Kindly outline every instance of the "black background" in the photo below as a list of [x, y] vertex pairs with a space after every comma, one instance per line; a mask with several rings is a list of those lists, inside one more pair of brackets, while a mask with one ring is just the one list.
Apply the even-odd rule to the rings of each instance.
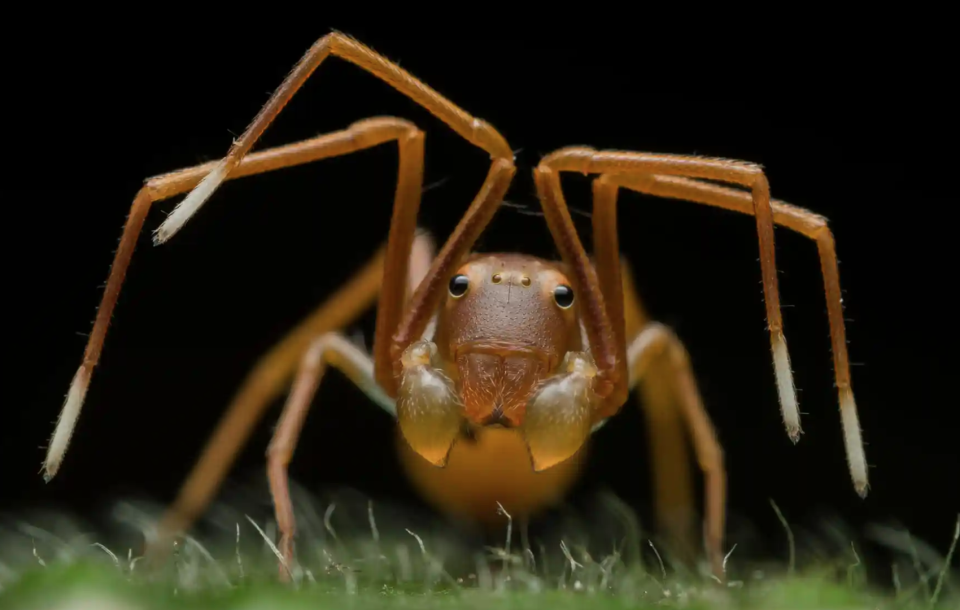
[[[948, 543], [957, 510], [957, 409], [952, 298], [948, 296], [956, 266], [947, 144], [956, 134], [937, 52], [914, 47], [909, 55], [895, 43], [851, 39], [829, 51], [816, 43], [774, 63], [772, 49], [751, 57], [719, 46], [694, 59], [639, 37], [605, 41], [432, 39], [340, 26], [498, 128], [517, 151], [518, 175], [508, 200], [537, 210], [530, 171], [542, 155], [568, 144], [738, 158], [764, 164], [775, 196], [829, 217], [837, 240], [854, 382], [873, 485], [866, 501], [855, 495], [846, 470], [818, 258], [812, 241], [779, 229], [776, 248], [787, 333], [806, 434], [794, 447], [781, 424], [766, 331], [753, 219], [692, 204], [622, 194], [620, 236], [651, 314], [675, 328], [688, 347], [710, 412], [726, 449], [732, 518], [779, 537], [769, 498], [774, 498], [791, 521], [810, 524], [835, 515], [858, 531], [870, 523], [898, 522], [941, 549]], [[156, 249], [145, 232], [140, 242], [72, 445], [57, 479], [45, 485], [39, 473], [47, 438], [80, 358], [128, 207], [145, 177], [215, 159], [230, 146], [323, 27], [240, 36], [226, 29], [180, 23], [173, 36], [147, 27], [59, 31], [21, 45], [7, 75], [12, 123], [5, 128], [6, 171], [2, 186], [8, 335], [0, 445], [3, 512], [56, 507], [94, 518], [113, 499], [138, 495], [169, 502], [241, 379], [258, 356], [362, 264], [386, 235], [396, 168], [394, 146], [226, 184], [174, 240]], [[426, 183], [444, 182], [424, 195], [420, 223], [445, 237], [480, 185], [489, 160], [422, 109], [351, 65], [332, 58], [321, 67], [255, 147], [259, 149], [338, 129], [367, 116], [393, 114], [411, 119], [427, 131]], [[418, 503], [394, 460], [390, 422], [341, 377], [330, 374], [292, 465], [292, 477], [314, 490], [348, 486], [405, 503]], [[643, 513], [649, 512], [642, 421], [632, 401], [598, 437], [583, 492], [607, 486]], [[504, 208], [479, 247], [555, 255], [543, 219]], [[235, 481], [262, 480], [263, 458], [278, 404], [232, 471]], [[588, 210], [588, 179], [565, 178], [570, 205]], [[154, 230], [176, 202], [166, 201], [151, 213], [145, 231]], [[361, 326], [372, 341], [372, 311]], [[586, 239], [590, 221], [578, 218]]]

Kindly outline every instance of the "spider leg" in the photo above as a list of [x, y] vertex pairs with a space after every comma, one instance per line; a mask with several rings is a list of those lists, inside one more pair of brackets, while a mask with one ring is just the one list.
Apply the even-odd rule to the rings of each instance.
[[[857, 494], [865, 496], [869, 487], [868, 471], [856, 403], [852, 388], [835, 241], [825, 218], [807, 210], [778, 200], [771, 200], [774, 223], [806, 236], [817, 243], [824, 285], [834, 364], [835, 384], [838, 390], [841, 419], [849, 471]], [[750, 215], [755, 212], [751, 195], [747, 192], [702, 181], [674, 176], [636, 174], [624, 175], [604, 176], [598, 179], [615, 189], [617, 185], [640, 192], [662, 197], [692, 201]], [[608, 247], [610, 242], [605, 233], [603, 239], [596, 242], [600, 248]]]
[[[615, 215], [605, 220], [594, 219], [595, 232], [602, 226], [611, 243], [595, 243], [599, 272], [594, 271], [578, 237], [560, 186], [559, 172], [574, 171], [586, 174], [648, 174], [675, 175], [732, 182], [750, 188], [759, 237], [760, 257], [767, 317], [781, 409], [788, 433], [795, 441], [800, 431], [799, 414], [786, 343], [782, 330], [782, 320], [774, 254], [773, 221], [768, 182], [760, 167], [745, 162], [686, 156], [618, 151], [599, 151], [584, 147], [571, 147], [556, 151], [543, 158], [534, 173], [540, 198], [548, 224], [565, 262], [572, 267], [583, 299], [588, 336], [600, 369], [601, 395], [607, 398], [606, 405], [596, 414], [602, 418], [617, 411], [626, 399], [627, 383], [623, 373], [626, 345], [621, 339], [621, 323], [613, 318], [607, 300], [619, 301], [617, 282], [610, 279], [619, 276], [619, 257]], [[608, 288], [616, 291], [609, 297], [604, 297]], [[599, 273], [603, 273], [605, 286], [600, 284]], [[600, 248], [607, 248], [606, 254], [600, 255]]]
[[394, 413], [394, 401], [381, 390], [375, 379], [372, 358], [340, 333], [327, 333], [315, 339], [303, 356], [297, 375], [267, 453], [268, 477], [280, 534], [279, 549], [283, 557], [280, 567], [280, 580], [289, 580], [289, 567], [293, 565], [296, 522], [289, 493], [288, 466], [291, 460], [305, 420], [327, 366], [331, 365], [343, 373], [373, 400], [386, 409]]
[[[622, 273], [621, 278], [611, 277], [622, 289], [622, 296], [614, 307], [614, 297], [607, 297], [612, 318], [622, 320], [618, 326], [627, 338], [626, 361], [629, 390], [637, 390], [648, 428], [648, 439], [654, 487], [654, 504], [659, 530], [665, 534], [669, 549], [684, 561], [694, 560], [704, 543], [713, 574], [723, 579], [723, 541], [725, 525], [726, 475], [722, 449], [699, 392], [687, 352], [674, 332], [664, 325], [651, 321], [644, 309], [628, 262], [621, 258], [619, 262]], [[704, 475], [705, 516], [701, 539], [697, 540], [695, 488], [689, 449], [691, 449]], [[602, 234], [607, 215], [603, 212], [609, 193], [600, 178], [594, 181], [594, 217], [598, 232]], [[596, 251], [597, 271], [606, 280], [600, 260], [611, 252], [607, 247]]]
[[[44, 477], [48, 481], [54, 477], [61, 464], [80, 413], [93, 371], [99, 361], [106, 334], [133, 254], [146, 217], [153, 204], [186, 192], [195, 187], [218, 163], [213, 162], [148, 179], [134, 200], [115, 255], [93, 328], [88, 340], [82, 361], [73, 379], [50, 443], [44, 465]], [[419, 150], [408, 142], [422, 142], [423, 134], [412, 124], [399, 118], [381, 117], [357, 122], [346, 129], [285, 146], [265, 150], [248, 156], [239, 163], [230, 178], [253, 175], [351, 153], [394, 140], [399, 141], [401, 165], [416, 167], [418, 162], [409, 158]], [[365, 291], [357, 287], [357, 297], [360, 310], [375, 297], [376, 286], [371, 281]]]
[[[384, 251], [382, 248], [353, 279], [296, 326], [254, 365], [229, 405], [171, 506], [166, 511], [160, 523], [158, 541], [152, 552], [162, 556], [166, 541], [172, 536], [188, 529], [213, 499], [241, 449], [267, 409], [287, 388], [310, 345], [320, 336], [348, 325], [363, 311], [372, 305], [381, 285], [384, 266]], [[408, 278], [408, 292], [413, 293], [425, 274], [435, 251], [434, 239], [422, 230], [417, 236], [410, 254], [410, 272]], [[394, 401], [374, 400], [395, 417]], [[381, 395], [371, 391], [371, 397]]]
[[[339, 32], [333, 32], [318, 40], [303, 56], [241, 136], [233, 144], [225, 157], [213, 166], [156, 231], [154, 241], [158, 244], [169, 240], [199, 209], [226, 178], [232, 174], [265, 130], [322, 62], [332, 55], [354, 64], [383, 81], [430, 112], [469, 142], [490, 154], [493, 162], [480, 191], [439, 253], [418, 291], [413, 296], [406, 311], [402, 309], [407, 258], [413, 239], [422, 186], [422, 163], [406, 165], [402, 154], [400, 176], [388, 240], [382, 297], [379, 302], [373, 353], [377, 380], [389, 395], [396, 396], [401, 353], [423, 334], [443, 294], [446, 282], [455, 265], [468, 253], [499, 207], [515, 173], [513, 150], [499, 132], [487, 122], [469, 114], [396, 64], [357, 41]], [[407, 140], [406, 146], [422, 155], [423, 140]]]
[[488, 152], [494, 158], [513, 159], [513, 153], [506, 141], [493, 127], [481, 120], [468, 114], [427, 85], [397, 65], [356, 40], [339, 32], [333, 32], [316, 41], [295, 66], [241, 136], [236, 139], [225, 157], [209, 170], [201, 181], [177, 207], [155, 233], [155, 241], [160, 244], [170, 239], [208, 199], [224, 179], [229, 176], [271, 123], [324, 60], [331, 55], [339, 57], [372, 74], [425, 108], [468, 141]]
[[[46, 478], [53, 477], [62, 460], [103, 342], [110, 316], [147, 212], [152, 202], [192, 190], [155, 233], [155, 243], [169, 239], [226, 179], [244, 174], [246, 167], [252, 174], [364, 148], [393, 139], [398, 140], [400, 168], [384, 262], [373, 350], [374, 369], [377, 382], [388, 397], [396, 396], [402, 353], [427, 330], [434, 319], [434, 312], [444, 293], [448, 275], [470, 249], [495, 214], [515, 172], [511, 148], [490, 124], [470, 115], [390, 61], [342, 34], [334, 33], [320, 39], [300, 61], [223, 160], [149, 180], [134, 202], [84, 360], [73, 382], [46, 460]], [[410, 269], [409, 257], [416, 235], [416, 221], [423, 184], [423, 134], [407, 122], [396, 119], [375, 119], [356, 125], [346, 131], [315, 140], [338, 140], [316, 144], [314, 140], [253, 154], [247, 154], [263, 132], [317, 66], [332, 53], [368, 71], [429, 110], [468, 141], [488, 152], [493, 159], [484, 184], [411, 296], [407, 280]]]
[[[289, 570], [294, 560], [294, 539], [296, 532], [296, 521], [289, 493], [288, 469], [306, 416], [328, 365], [335, 367], [343, 373], [373, 401], [393, 416], [397, 416], [395, 401], [382, 390], [375, 377], [373, 358], [340, 333], [330, 332], [315, 338], [302, 355], [298, 372], [267, 453], [268, 467], [268, 478], [281, 537], [279, 549], [283, 557], [279, 567], [280, 580], [287, 581], [290, 576]], [[410, 252], [407, 282], [407, 294], [412, 295], [427, 274], [435, 249], [432, 239], [427, 233], [420, 231]]]
[[725, 522], [726, 478], [722, 448], [701, 398], [687, 353], [679, 339], [670, 329], [660, 323], [647, 323], [634, 337], [628, 347], [628, 357], [631, 387], [638, 385], [649, 430], [648, 436], [653, 469], [655, 507], [659, 524], [666, 534], [673, 550], [685, 560], [693, 555], [697, 546], [692, 539], [694, 510], [693, 481], [687, 449], [691, 441], [694, 454], [704, 476], [705, 518], [703, 528], [703, 539], [713, 575], [723, 579], [723, 542]]
[[[585, 302], [584, 317], [590, 345], [605, 376], [607, 403], [595, 416], [602, 421], [621, 406], [635, 374], [623, 374], [631, 364], [626, 341], [624, 302], [616, 212], [617, 188], [621, 186], [648, 193], [689, 200], [754, 215], [757, 223], [765, 300], [782, 415], [791, 440], [798, 440], [801, 429], [789, 359], [783, 334], [773, 244], [773, 224], [777, 222], [818, 240], [828, 302], [836, 370], [850, 471], [857, 491], [862, 495], [867, 491], [867, 475], [855, 405], [850, 387], [833, 238], [821, 217], [778, 201], [777, 206], [771, 205], [768, 183], [760, 167], [735, 161], [571, 147], [547, 155], [535, 171], [535, 178], [545, 217], [565, 262], [573, 268], [576, 282]], [[669, 340], [669, 333], [657, 341], [675, 344], [668, 351], [676, 369], [687, 373], [676, 373], [686, 415], [700, 463], [708, 474], [706, 540], [715, 574], [722, 542], [725, 477], [720, 449], [689, 372], [688, 358], [678, 341]], [[596, 268], [590, 263], [578, 237], [563, 196], [559, 178], [560, 171], [602, 174], [594, 183], [594, 240]], [[751, 193], [714, 185], [699, 179], [716, 180], [750, 187]]]

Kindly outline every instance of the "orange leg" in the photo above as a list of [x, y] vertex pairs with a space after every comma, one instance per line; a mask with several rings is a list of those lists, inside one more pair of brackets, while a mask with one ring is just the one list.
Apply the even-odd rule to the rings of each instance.
[[[740, 211], [756, 216], [764, 291], [781, 410], [789, 436], [797, 442], [801, 429], [787, 347], [783, 334], [773, 244], [773, 225], [780, 222], [789, 227], [813, 232], [819, 244], [829, 307], [837, 379], [848, 459], [855, 488], [861, 496], [867, 492], [868, 480], [855, 404], [850, 386], [842, 321], [842, 310], [832, 237], [822, 225], [810, 225], [816, 215], [785, 204], [778, 205], [779, 220], [775, 217], [766, 177], [758, 166], [738, 161], [572, 147], [556, 151], [543, 159], [535, 172], [538, 189], [548, 223], [566, 262], [572, 266], [586, 302], [588, 331], [593, 345], [598, 347], [601, 371], [606, 371], [611, 389], [607, 408], [597, 415], [604, 418], [617, 410], [625, 390], [622, 371], [625, 343], [619, 340], [622, 316], [610, 302], [619, 303], [619, 299], [603, 295], [615, 295], [621, 288], [613, 279], [619, 276], [619, 256], [616, 226], [616, 187], [620, 185], [633, 189]], [[595, 202], [594, 224], [597, 272], [591, 267], [575, 230], [560, 187], [559, 174], [562, 170], [603, 174], [593, 193], [601, 195]], [[708, 179], [738, 184], [751, 188], [749, 193], [715, 185], [696, 179]]]
[[[300, 323], [258, 361], [242, 384], [174, 501], [165, 513], [158, 529], [160, 533], [158, 542], [169, 540], [170, 536], [188, 529], [209, 504], [218, 490], [241, 448], [245, 445], [253, 429], [271, 403], [288, 389], [298, 366], [312, 343], [320, 336], [346, 326], [372, 305], [381, 284], [384, 265], [384, 253], [382, 249], [353, 279]], [[435, 251], [434, 241], [428, 233], [421, 232], [414, 242], [409, 259], [408, 293], [412, 293], [427, 272]], [[155, 552], [163, 552], [162, 545], [156, 545]]]
[[[256, 173], [362, 149], [390, 140], [399, 141], [400, 166], [390, 231], [387, 242], [374, 343], [374, 369], [377, 382], [388, 396], [395, 397], [402, 352], [423, 334], [445, 292], [447, 278], [470, 249], [498, 209], [515, 172], [512, 150], [494, 127], [470, 115], [395, 64], [350, 38], [335, 32], [317, 41], [297, 64], [241, 137], [237, 139], [223, 160], [153, 179], [137, 195], [116, 257], [95, 326], [82, 363], [75, 376], [48, 452], [45, 477], [53, 477], [64, 455], [105, 336], [107, 326], [147, 211], [153, 202], [190, 190], [153, 236], [158, 245], [173, 236], [226, 179], [248, 173]], [[414, 243], [422, 184], [423, 162], [423, 133], [400, 119], [374, 119], [354, 126], [344, 132], [248, 156], [249, 150], [320, 63], [331, 53], [357, 65], [422, 105], [470, 142], [488, 152], [493, 159], [487, 177], [474, 200], [407, 302], [409, 266], [408, 256]], [[205, 501], [199, 490], [191, 496]], [[213, 458], [209, 464], [227, 464]], [[246, 417], [244, 423], [252, 424], [254, 417]]]
[[[294, 541], [296, 525], [292, 502], [289, 495], [288, 470], [304, 422], [327, 366], [332, 365], [343, 373], [384, 410], [396, 417], [395, 401], [381, 390], [375, 379], [372, 357], [353, 344], [340, 333], [328, 332], [312, 339], [308, 348], [300, 352], [300, 367], [267, 453], [269, 483], [281, 537], [279, 547], [287, 567], [280, 565], [280, 578], [286, 580], [289, 576], [288, 570], [294, 559]], [[409, 272], [406, 282], [408, 296], [413, 293], [426, 275], [434, 253], [434, 245], [430, 236], [422, 232], [415, 241], [409, 257]]]
[[[781, 202], [770, 203], [768, 182], [758, 167], [740, 162], [620, 151], [599, 151], [580, 147], [563, 149], [547, 156], [534, 173], [545, 216], [565, 261], [572, 266], [584, 297], [588, 333], [613, 386], [607, 409], [597, 415], [602, 418], [616, 411], [627, 388], [625, 369], [636, 366], [626, 342], [628, 317], [636, 325], [646, 321], [635, 295], [623, 291], [616, 212], [617, 189], [621, 186], [646, 193], [687, 200], [756, 215], [760, 239], [761, 259], [768, 318], [782, 412], [790, 437], [796, 442], [800, 433], [799, 413], [783, 334], [773, 252], [773, 223], [784, 225], [818, 240], [826, 289], [848, 459], [855, 488], [862, 496], [867, 490], [867, 475], [856, 411], [850, 384], [833, 239], [822, 217]], [[661, 375], [673, 380], [672, 396], [690, 430], [697, 458], [705, 474], [707, 504], [705, 530], [707, 549], [714, 572], [721, 577], [726, 482], [721, 449], [697, 391], [686, 354], [676, 337], [658, 325], [652, 340], [647, 329], [634, 339], [663, 354]], [[602, 174], [594, 183], [594, 240], [596, 267], [591, 266], [574, 228], [560, 186], [559, 171], [575, 171]], [[666, 504], [690, 505], [689, 495], [669, 471], [681, 441], [674, 425], [664, 420], [654, 425], [672, 432], [653, 441], [655, 475], [659, 495], [670, 495], [657, 500], [661, 517]], [[658, 382], [645, 390], [647, 401], [656, 407], [647, 411], [650, 418], [661, 418], [666, 411], [655, 406], [658, 402], [669, 403], [670, 389]], [[691, 178], [702, 178], [737, 183], [752, 188], [750, 193]], [[637, 370], [630, 370], [630, 383], [638, 379]], [[664, 488], [658, 482], [669, 479], [675, 481]], [[624, 311], [624, 298], [633, 304]]]
[[[786, 343], [783, 334], [774, 253], [773, 224], [767, 179], [758, 166], [743, 162], [674, 155], [617, 151], [599, 151], [584, 147], [569, 147], [545, 156], [534, 173], [545, 216], [565, 262], [572, 267], [585, 304], [587, 329], [601, 375], [607, 386], [600, 394], [607, 397], [607, 405], [597, 416], [605, 417], [617, 411], [626, 399], [627, 386], [623, 371], [626, 345], [620, 338], [620, 322], [612, 319], [604, 296], [608, 290], [620, 291], [616, 281], [601, 286], [598, 273], [591, 266], [574, 227], [560, 187], [559, 173], [565, 171], [600, 174], [651, 174], [676, 175], [724, 181], [744, 185], [751, 189], [758, 230], [764, 291], [781, 408], [788, 432], [794, 439], [799, 433], [799, 417]], [[594, 245], [598, 251], [597, 264], [606, 279], [619, 276], [618, 242], [609, 243], [599, 242]], [[594, 219], [595, 232], [604, 227], [614, 230], [603, 232], [615, 241], [616, 231], [615, 214], [605, 222]]]
[[723, 540], [725, 519], [726, 477], [722, 449], [699, 393], [687, 353], [679, 339], [669, 328], [657, 323], [647, 324], [627, 347], [631, 386], [638, 383], [649, 428], [650, 453], [652, 458], [656, 510], [659, 524], [668, 536], [671, 547], [682, 558], [691, 558], [697, 546], [691, 536], [694, 512], [693, 482], [687, 450], [690, 438], [696, 459], [704, 475], [705, 516], [703, 532], [707, 555], [713, 574], [723, 579]]
[[[650, 320], [643, 308], [628, 262], [620, 260], [622, 303], [614, 315], [622, 316], [627, 356], [625, 360], [629, 390], [637, 390], [648, 425], [648, 438], [653, 476], [655, 509], [659, 530], [665, 534], [668, 548], [683, 561], [692, 561], [699, 552], [693, 475], [689, 451], [691, 447], [704, 475], [706, 507], [702, 538], [714, 573], [722, 578], [722, 549], [725, 518], [726, 476], [722, 450], [701, 398], [687, 353], [679, 339], [668, 327]], [[606, 424], [606, 420], [593, 429]]]
[[[498, 208], [515, 172], [512, 150], [495, 128], [467, 113], [392, 62], [354, 40], [337, 32], [320, 38], [301, 59], [240, 138], [235, 141], [225, 159], [149, 180], [135, 199], [108, 280], [107, 287], [81, 364], [73, 379], [45, 460], [45, 479], [54, 477], [65, 453], [96, 364], [116, 301], [146, 215], [152, 203], [190, 191], [153, 235], [156, 244], [169, 240], [215, 191], [222, 182], [236, 176], [259, 173], [358, 150], [396, 139], [400, 148], [400, 169], [390, 232], [387, 243], [385, 265], [374, 348], [374, 357], [377, 379], [390, 396], [395, 396], [401, 353], [422, 334], [444, 292], [444, 284], [454, 265], [469, 251]], [[413, 243], [422, 185], [423, 134], [402, 119], [373, 119], [345, 131], [247, 156], [253, 145], [317, 67], [332, 53], [371, 73], [432, 112], [466, 140], [488, 152], [493, 160], [488, 176], [475, 199], [437, 257], [405, 313], [403, 307], [408, 263], [407, 256]]]
[[288, 568], [293, 565], [296, 523], [290, 496], [287, 471], [307, 415], [327, 366], [332, 365], [343, 373], [370, 397], [388, 411], [395, 415], [394, 401], [380, 389], [374, 377], [372, 358], [342, 335], [338, 333], [327, 333], [316, 339], [303, 356], [300, 368], [267, 453], [268, 477], [280, 534], [279, 549], [283, 556], [286, 567], [280, 565], [280, 576], [283, 581], [289, 578]]
[[480, 191], [439, 253], [419, 289], [412, 297], [407, 310], [403, 310], [407, 257], [413, 240], [422, 184], [422, 161], [422, 138], [401, 143], [401, 152], [406, 144], [414, 153], [401, 157], [401, 165], [387, 248], [382, 296], [379, 302], [374, 350], [375, 373], [378, 382], [390, 396], [396, 396], [398, 375], [401, 369], [400, 356], [407, 347], [422, 335], [445, 291], [445, 285], [454, 267], [470, 250], [499, 207], [515, 172], [513, 153], [506, 141], [494, 127], [466, 112], [396, 64], [350, 37], [335, 32], [321, 38], [308, 50], [241, 136], [234, 143], [225, 157], [211, 169], [157, 230], [153, 238], [156, 243], [166, 242], [191, 218], [241, 162], [261, 135], [321, 63], [331, 55], [342, 58], [382, 80], [429, 111], [469, 142], [489, 153], [493, 161]]
[[[781, 201], [773, 200], [771, 206], [775, 223], [800, 233], [816, 241], [819, 249], [824, 280], [833, 349], [836, 380], [839, 392], [846, 448], [852, 478], [858, 493], [865, 494], [867, 487], [867, 474], [858, 419], [851, 387], [834, 238], [823, 217]], [[603, 175], [594, 182], [596, 244], [605, 251], [597, 253], [598, 263], [601, 256], [611, 256], [616, 247], [616, 234], [608, 235], [609, 223], [615, 220], [615, 199], [618, 186], [657, 196], [693, 201], [747, 214], [754, 214], [753, 200], [749, 193], [697, 180], [674, 176], [637, 174], [633, 175]], [[690, 424], [699, 462], [707, 475], [707, 517], [705, 528], [708, 550], [712, 547], [713, 563], [719, 557], [723, 523], [725, 487], [721, 451], [705, 413], [697, 415], [702, 409], [691, 377], [686, 383], [691, 388], [684, 413], [695, 414]], [[656, 480], [673, 480], [675, 485], [662, 487], [657, 483], [658, 503], [669, 505], [685, 505], [683, 486], [669, 471], [677, 449], [661, 439], [652, 439], [655, 471], [663, 463], [663, 473], [654, 475]], [[626, 334], [631, 337], [636, 328], [646, 321], [630, 285], [628, 272], [624, 277], [626, 305]], [[673, 359], [680, 365], [689, 360], [680, 345], [672, 339], [663, 339], [668, 343], [675, 343]], [[710, 470], [715, 471], [712, 491]], [[658, 409], [649, 416], [662, 417]], [[647, 404], [652, 404], [649, 395], [645, 395]]]
[[[175, 209], [155, 233], [155, 243], [162, 243], [171, 238], [238, 167], [257, 140], [318, 66], [331, 54], [345, 59], [384, 81], [431, 112], [468, 141], [488, 152], [493, 160], [481, 189], [414, 292], [407, 301], [409, 267], [408, 258], [414, 239], [423, 176], [423, 137], [420, 133], [400, 141], [400, 167], [391, 223], [386, 249], [384, 273], [378, 309], [373, 351], [374, 378], [386, 397], [394, 398], [397, 392], [398, 376], [402, 369], [401, 356], [404, 350], [423, 335], [445, 293], [449, 276], [472, 247], [499, 207], [515, 172], [512, 152], [505, 140], [492, 126], [470, 115], [395, 64], [355, 40], [336, 32], [319, 39], [302, 58], [223, 159], [217, 163]], [[306, 405], [289, 410], [294, 414], [285, 418], [287, 433], [278, 437], [273, 464], [282, 464], [286, 452], [292, 453], [297, 434], [297, 413], [305, 413]], [[331, 348], [318, 355], [338, 353]], [[286, 485], [274, 476], [274, 485]], [[323, 370], [314, 367], [315, 372], [318, 377]]]
[[[834, 238], [825, 218], [802, 208], [774, 199], [771, 203], [774, 223], [806, 236], [817, 243], [825, 289], [835, 373], [835, 382], [838, 389], [841, 419], [849, 470], [855, 489], [863, 497], [868, 491], [868, 472], [855, 399], [852, 391], [836, 251]], [[684, 177], [656, 175], [616, 175], [598, 179], [633, 190], [658, 196], [697, 202], [750, 215], [755, 211], [750, 193]]]
[[[153, 204], [191, 190], [218, 164], [214, 162], [150, 178], [134, 199], [110, 272], [105, 289], [81, 364], [74, 377], [49, 447], [44, 466], [44, 476], [48, 481], [54, 477], [61, 464], [80, 413], [92, 373], [97, 364], [120, 291], [145, 219]], [[405, 152], [404, 143], [422, 141], [423, 134], [404, 119], [384, 117], [357, 122], [344, 130], [320, 136], [290, 145], [269, 149], [247, 156], [236, 167], [230, 178], [253, 175], [351, 153], [394, 140], [401, 144], [401, 163], [411, 155]], [[308, 336], [349, 322], [372, 302], [377, 292], [379, 280], [375, 274], [362, 274], [355, 283], [344, 289], [343, 295], [331, 303], [332, 307], [317, 313]], [[236, 417], [228, 427], [223, 428], [224, 433], [247, 435], [257, 417], [243, 416], [247, 411], [238, 408]], [[283, 380], [264, 379], [257, 382], [257, 388], [250, 391], [274, 391], [283, 384]], [[275, 354], [279, 358], [289, 357], [293, 350]]]

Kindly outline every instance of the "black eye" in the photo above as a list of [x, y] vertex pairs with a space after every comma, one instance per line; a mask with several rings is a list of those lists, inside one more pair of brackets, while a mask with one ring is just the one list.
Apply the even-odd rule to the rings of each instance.
[[558, 285], [554, 291], [554, 297], [558, 306], [564, 309], [567, 309], [571, 307], [574, 301], [574, 293], [572, 287], [565, 285]]
[[449, 292], [452, 297], [457, 298], [462, 297], [467, 291], [469, 284], [469, 279], [466, 275], [460, 274], [452, 278], [449, 283]]

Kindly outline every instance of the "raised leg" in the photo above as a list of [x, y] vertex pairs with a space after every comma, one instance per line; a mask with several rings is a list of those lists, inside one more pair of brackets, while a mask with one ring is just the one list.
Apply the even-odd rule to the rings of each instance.
[[[218, 163], [214, 162], [155, 177], [148, 180], [135, 198], [117, 249], [93, 328], [88, 340], [82, 362], [73, 379], [55, 431], [49, 445], [44, 467], [44, 477], [48, 481], [54, 477], [61, 464], [80, 413], [93, 371], [97, 364], [118, 297], [141, 230], [152, 204], [186, 192], [195, 187]], [[422, 159], [410, 160], [411, 153], [419, 152], [404, 143], [422, 141], [423, 135], [414, 125], [402, 119], [385, 117], [361, 121], [344, 130], [324, 135], [297, 143], [252, 154], [242, 160], [231, 175], [230, 179], [267, 172], [358, 151], [394, 140], [400, 142], [401, 165], [422, 166]], [[355, 309], [343, 308], [329, 314], [333, 323], [339, 318], [345, 323], [357, 316], [376, 297], [377, 283], [369, 280], [349, 292], [348, 296]]]
[[[331, 365], [340, 370], [375, 401], [384, 405], [392, 405], [392, 400], [381, 391], [374, 377], [372, 358], [339, 333], [328, 333], [315, 340], [304, 355], [292, 389], [267, 453], [268, 465], [268, 477], [281, 537], [279, 547], [287, 567], [291, 566], [294, 558], [294, 538], [296, 531], [296, 523], [289, 491], [287, 471], [308, 411], [327, 366]], [[281, 579], [286, 580], [290, 576], [282, 563], [280, 569]]]
[[[155, 557], [162, 556], [170, 537], [188, 529], [209, 504], [218, 490], [241, 448], [245, 445], [252, 431], [272, 402], [288, 389], [297, 367], [309, 347], [319, 336], [344, 327], [370, 306], [382, 283], [385, 251], [381, 250], [355, 277], [291, 331], [256, 363], [236, 394], [172, 505], [168, 509], [160, 523], [158, 540], [151, 551]], [[408, 293], [412, 294], [426, 273], [435, 252], [434, 240], [427, 232], [420, 232], [415, 241], [409, 257]], [[393, 402], [379, 404], [393, 414]]]
[[[799, 432], [799, 417], [786, 343], [783, 334], [774, 253], [773, 224], [767, 179], [758, 166], [743, 162], [684, 156], [616, 151], [599, 151], [584, 147], [572, 147], [559, 150], [545, 157], [534, 172], [539, 195], [548, 224], [565, 262], [572, 267], [575, 281], [581, 294], [589, 340], [598, 365], [600, 384], [597, 393], [606, 398], [605, 406], [595, 415], [600, 420], [616, 412], [627, 398], [627, 384], [623, 373], [626, 345], [620, 338], [621, 323], [612, 317], [602, 289], [620, 290], [610, 278], [619, 277], [619, 254], [616, 242], [602, 245], [608, 252], [597, 257], [597, 266], [605, 271], [594, 271], [576, 232], [560, 186], [559, 172], [574, 171], [586, 174], [646, 174], [677, 175], [736, 183], [750, 188], [758, 230], [765, 301], [781, 407], [788, 432], [795, 440]], [[600, 224], [613, 229], [609, 236], [616, 236], [616, 220], [614, 214], [605, 220], [594, 219], [596, 232]], [[600, 272], [608, 285], [600, 286]]]
[[155, 240], [161, 243], [170, 239], [206, 201], [226, 178], [232, 173], [262, 134], [312, 74], [328, 56], [333, 55], [350, 62], [385, 82], [429, 111], [468, 141], [489, 153], [492, 158], [513, 159], [513, 154], [508, 144], [493, 127], [481, 120], [468, 114], [434, 90], [392, 62], [361, 43], [339, 32], [334, 32], [321, 38], [309, 49], [274, 93], [240, 138], [236, 139], [225, 157], [209, 170], [197, 186], [177, 207], [155, 233]]
[[392, 62], [350, 38], [337, 33], [320, 38], [295, 67], [222, 161], [150, 180], [135, 200], [110, 276], [107, 289], [84, 360], [72, 384], [46, 460], [46, 477], [51, 478], [62, 460], [105, 335], [109, 319], [150, 203], [193, 189], [155, 233], [156, 244], [169, 239], [210, 196], [224, 180], [239, 175], [283, 167], [310, 160], [304, 150], [313, 140], [246, 157], [254, 143], [312, 72], [330, 54], [337, 55], [361, 67], [422, 105], [470, 142], [488, 152], [494, 160], [480, 191], [407, 302], [408, 254], [413, 244], [422, 183], [423, 134], [398, 119], [380, 119], [395, 125], [388, 129], [369, 125], [345, 132], [346, 139], [313, 151], [313, 159], [373, 146], [378, 133], [381, 141], [397, 138], [400, 149], [400, 170], [389, 237], [387, 242], [374, 345], [374, 368], [376, 380], [389, 398], [396, 396], [398, 375], [402, 370], [401, 354], [430, 324], [452, 270], [466, 254], [497, 211], [515, 172], [512, 151], [499, 133], [489, 124], [468, 114]]
[[[854, 486], [858, 494], [865, 497], [869, 486], [868, 472], [854, 394], [852, 390], [837, 258], [834, 238], [825, 218], [802, 208], [777, 200], [771, 200], [774, 223], [806, 236], [817, 243], [825, 291], [835, 372], [848, 466]], [[692, 201], [751, 215], [755, 211], [750, 193], [697, 180], [674, 176], [636, 174], [603, 176], [595, 181], [595, 188], [612, 189], [615, 200], [617, 186], [662, 197]], [[616, 231], [603, 230], [602, 238], [595, 241], [599, 248], [609, 248], [612, 242], [615, 247]], [[615, 208], [608, 206], [600, 215], [615, 215]], [[798, 419], [796, 433], [800, 432]], [[595, 209], [595, 223], [598, 215]]]
[[155, 233], [155, 243], [164, 243], [177, 232], [236, 168], [265, 130], [320, 64], [330, 55], [337, 56], [365, 70], [424, 107], [469, 142], [488, 152], [493, 160], [487, 177], [477, 196], [439, 253], [406, 312], [402, 309], [406, 260], [413, 238], [418, 208], [422, 166], [406, 168], [402, 159], [400, 178], [388, 242], [382, 296], [379, 302], [374, 350], [376, 378], [388, 395], [396, 396], [401, 353], [422, 335], [444, 293], [446, 283], [454, 267], [471, 248], [498, 208], [515, 172], [513, 153], [506, 141], [491, 125], [467, 113], [427, 85], [384, 57], [353, 39], [338, 32], [333, 32], [317, 41], [305, 54], [223, 159], [217, 163], [175, 209]]

